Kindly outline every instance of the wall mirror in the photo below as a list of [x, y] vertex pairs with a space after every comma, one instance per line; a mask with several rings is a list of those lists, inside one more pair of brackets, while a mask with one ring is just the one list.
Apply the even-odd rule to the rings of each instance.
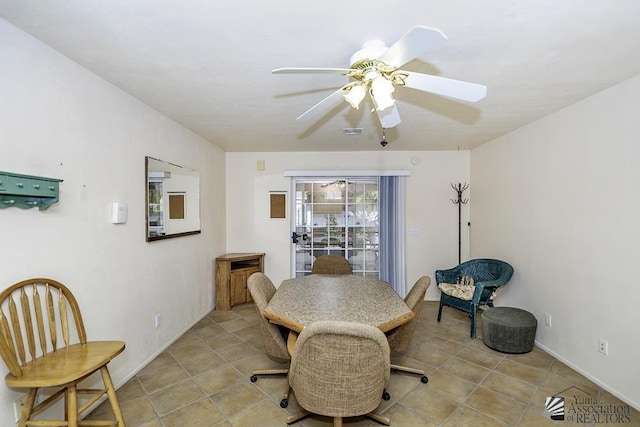
[[146, 213], [146, 241], [152, 241], [195, 234], [200, 233], [200, 175], [198, 171], [191, 170], [174, 164], [147, 156], [145, 162], [146, 190], [145, 190], [147, 206]]

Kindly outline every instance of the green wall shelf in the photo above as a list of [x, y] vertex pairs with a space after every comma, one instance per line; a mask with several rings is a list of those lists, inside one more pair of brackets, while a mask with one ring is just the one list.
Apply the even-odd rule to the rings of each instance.
[[59, 201], [59, 183], [64, 180], [59, 179], [17, 174], [0, 171], [0, 209], [11, 207], [18, 207], [24, 209], [32, 208], [37, 206], [41, 210], [45, 210], [50, 206]]

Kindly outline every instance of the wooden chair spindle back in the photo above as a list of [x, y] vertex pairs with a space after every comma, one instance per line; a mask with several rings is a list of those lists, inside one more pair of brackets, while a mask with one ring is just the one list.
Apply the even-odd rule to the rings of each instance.
[[[11, 373], [16, 376], [21, 376], [21, 367], [31, 360], [41, 357], [46, 357], [48, 353], [57, 351], [59, 346], [66, 349], [72, 344], [71, 340], [77, 336], [78, 343], [86, 343], [86, 337], [80, 312], [76, 300], [67, 288], [60, 283], [49, 279], [31, 279], [14, 285], [0, 294], [0, 353]], [[75, 331], [71, 331], [71, 325], [75, 325]], [[73, 319], [70, 325], [69, 312]]]

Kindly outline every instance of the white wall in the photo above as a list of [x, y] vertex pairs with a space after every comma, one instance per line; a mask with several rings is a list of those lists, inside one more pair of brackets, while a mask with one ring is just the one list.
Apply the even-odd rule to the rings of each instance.
[[[640, 410], [640, 372], [637, 368], [640, 352], [637, 328], [640, 318], [638, 303], [640, 296], [636, 267], [640, 257], [640, 223], [637, 218], [640, 211], [640, 119], [640, 75], [472, 151], [471, 158], [471, 178], [473, 189], [471, 252], [473, 256], [493, 256], [507, 260], [515, 267], [514, 277], [499, 299], [499, 304], [523, 307], [534, 313], [538, 320], [537, 342], [552, 353]], [[610, 353], [606, 356], [597, 352], [599, 337], [608, 340]], [[552, 315], [552, 327], [544, 326], [545, 312]]]
[[[129, 96], [4, 21], [0, 19], [0, 170], [62, 179], [59, 202], [45, 211], [0, 208], [0, 244], [1, 289], [26, 278], [42, 276], [54, 278], [68, 285], [84, 310], [84, 321], [90, 339], [119, 339], [126, 342], [126, 351], [112, 362], [112, 375], [117, 386], [213, 307], [214, 296], [212, 259], [225, 251], [224, 152]], [[144, 162], [145, 154], [201, 171], [202, 234], [148, 243], [145, 239], [145, 185]], [[12, 401], [20, 395], [0, 385], [0, 420], [13, 420]], [[110, 211], [113, 200], [128, 204], [127, 224], [110, 224]], [[161, 328], [154, 328], [154, 313], [161, 313]], [[6, 369], [1, 363], [0, 376], [4, 376]]]
[[[458, 208], [449, 200], [457, 196], [450, 183], [469, 182], [469, 151], [451, 152], [399, 152], [373, 151], [369, 152], [311, 153], [227, 153], [227, 249], [231, 252], [265, 252], [265, 271], [278, 287], [281, 281], [290, 277], [291, 225], [290, 220], [291, 198], [290, 178], [284, 177], [284, 170], [368, 170], [403, 169], [411, 171], [407, 181], [407, 229], [416, 231], [418, 235], [407, 235], [407, 285], [409, 289], [420, 276], [429, 275], [435, 282], [434, 273], [435, 269], [454, 267], [458, 262]], [[287, 220], [269, 219], [269, 191], [287, 191]], [[439, 299], [435, 284], [428, 290], [427, 299]], [[265, 171], [257, 171], [257, 160], [265, 160]], [[463, 259], [466, 249], [466, 230], [463, 226]], [[463, 224], [467, 223], [467, 206], [463, 206]], [[419, 160], [417, 165], [412, 165], [411, 158]], [[470, 196], [469, 189], [464, 195]]]

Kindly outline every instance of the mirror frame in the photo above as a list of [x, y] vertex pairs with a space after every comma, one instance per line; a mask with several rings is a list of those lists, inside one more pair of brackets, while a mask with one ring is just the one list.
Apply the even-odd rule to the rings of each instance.
[[[193, 235], [201, 233], [200, 214], [200, 179], [199, 172], [182, 167], [173, 163], [164, 161], [150, 156], [145, 156], [145, 225], [146, 241], [149, 242], [185, 236]], [[149, 233], [149, 160], [161, 162], [166, 164], [173, 168], [179, 168], [198, 173], [198, 210], [197, 214], [199, 219], [198, 224], [199, 229], [195, 230], [163, 235], [151, 236]]]

